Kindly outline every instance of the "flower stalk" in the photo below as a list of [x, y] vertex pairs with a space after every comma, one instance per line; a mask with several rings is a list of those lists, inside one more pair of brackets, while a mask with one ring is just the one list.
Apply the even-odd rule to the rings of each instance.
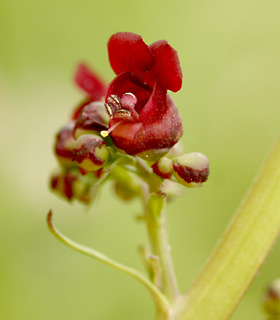
[[161, 279], [162, 291], [170, 302], [172, 304], [174, 303], [179, 294], [176, 278], [170, 253], [170, 247], [168, 241], [166, 226], [165, 207], [165, 201], [166, 203], [165, 195], [158, 193], [150, 195], [146, 207], [146, 218], [147, 228], [151, 246], [152, 254], [159, 258], [160, 277]]

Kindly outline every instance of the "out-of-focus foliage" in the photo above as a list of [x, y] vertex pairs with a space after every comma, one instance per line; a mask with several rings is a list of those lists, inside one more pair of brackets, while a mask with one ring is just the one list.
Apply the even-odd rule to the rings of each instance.
[[[109, 187], [102, 190], [95, 204], [88, 211], [76, 204], [68, 204], [51, 194], [48, 188], [48, 178], [56, 163], [52, 152], [54, 136], [82, 95], [73, 87], [72, 76], [76, 62], [86, 60], [109, 81], [114, 77], [108, 63], [106, 44], [109, 36], [118, 31], [131, 31], [142, 35], [147, 44], [165, 38], [178, 51], [184, 75], [183, 88], [174, 98], [183, 119], [185, 152], [198, 151], [209, 156], [211, 173], [208, 182], [200, 189], [183, 191], [183, 196], [169, 204], [169, 228], [174, 260], [181, 288], [185, 290], [197, 274], [242, 198], [267, 153], [279, 134], [280, 104], [280, 65], [279, 18], [280, 2], [276, 0], [265, 2], [248, 0], [228, 1], [131, 1], [58, 1], [12, 0], [0, 2], [0, 98], [1, 140], [0, 174], [1, 180], [0, 249], [0, 317], [6, 320], [39, 320], [113, 319], [132, 320], [153, 319], [153, 305], [147, 292], [140, 285], [129, 278], [76, 253], [58, 243], [47, 230], [45, 216], [50, 207], [55, 211], [54, 220], [62, 231], [81, 243], [94, 247], [129, 265], [143, 269], [135, 250], [137, 245], [147, 241], [144, 228], [133, 219], [140, 211], [140, 203], [122, 204], [114, 195]], [[264, 319], [261, 309], [261, 298], [263, 290], [272, 279], [279, 277], [279, 264], [280, 248], [277, 244], [232, 320], [248, 318], [258, 320]]]

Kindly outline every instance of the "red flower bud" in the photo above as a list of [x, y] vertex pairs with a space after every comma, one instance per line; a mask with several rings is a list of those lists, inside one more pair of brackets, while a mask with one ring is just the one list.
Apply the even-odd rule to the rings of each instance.
[[50, 184], [51, 188], [61, 196], [70, 200], [76, 199], [84, 203], [88, 203], [92, 200], [94, 195], [92, 193], [91, 195], [93, 183], [98, 180], [93, 175], [89, 177], [90, 176], [83, 176], [73, 169], [72, 171], [63, 172], [63, 173], [54, 174], [51, 178]]
[[108, 157], [108, 152], [105, 143], [103, 139], [96, 135], [90, 134], [84, 134], [79, 137], [76, 141], [74, 146], [72, 160], [77, 162], [80, 167], [88, 171], [96, 171], [102, 167], [105, 163]]
[[51, 183], [51, 188], [57, 192], [62, 196], [65, 197], [70, 200], [73, 198], [73, 189], [72, 187], [75, 180], [77, 180], [77, 176], [69, 173], [64, 173], [66, 174], [57, 174], [52, 176], [51, 178], [50, 185]]
[[209, 163], [208, 158], [204, 155], [200, 153], [194, 152], [185, 154], [175, 159], [173, 164], [174, 172], [176, 178], [178, 182], [186, 186], [191, 187], [196, 187], [201, 186], [203, 182], [207, 180], [209, 173]]
[[71, 166], [73, 165], [72, 160], [73, 149], [75, 141], [73, 137], [74, 122], [71, 122], [64, 127], [60, 130], [56, 137], [55, 150], [55, 152], [58, 157], [59, 161], [65, 166]]

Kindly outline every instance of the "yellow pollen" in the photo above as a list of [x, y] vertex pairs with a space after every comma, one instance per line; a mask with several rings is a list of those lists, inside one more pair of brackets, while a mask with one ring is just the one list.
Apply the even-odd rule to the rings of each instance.
[[118, 126], [124, 121], [122, 120], [118, 122], [113, 125], [110, 129], [106, 131], [107, 130], [102, 130], [100, 133], [100, 135], [104, 138], [105, 138]]
[[104, 130], [100, 132], [101, 136], [104, 138], [108, 136], [109, 135], [108, 131]]

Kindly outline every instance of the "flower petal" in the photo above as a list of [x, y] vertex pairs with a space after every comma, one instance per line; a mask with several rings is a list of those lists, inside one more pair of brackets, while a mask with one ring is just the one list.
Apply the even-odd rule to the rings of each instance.
[[166, 107], [166, 96], [167, 96], [165, 91], [157, 82], [154, 87], [154, 89], [150, 98], [142, 110], [140, 114], [140, 121], [144, 123], [149, 123], [157, 120], [161, 118], [163, 112]]
[[160, 83], [165, 90], [169, 89], [174, 92], [176, 92], [181, 89], [182, 83], [182, 72], [177, 52], [168, 44], [166, 40], [160, 40], [150, 45], [149, 48], [154, 56], [155, 62], [151, 71], [154, 75], [155, 79]]
[[117, 75], [123, 72], [128, 71], [135, 73], [142, 71], [147, 71], [153, 66], [154, 60], [153, 56], [150, 51], [148, 46], [144, 42], [141, 36], [128, 32], [120, 32], [115, 34], [109, 39], [108, 44], [108, 50], [110, 63], [112, 68]]
[[106, 87], [101, 79], [92, 71], [84, 64], [80, 64], [77, 69], [75, 76], [75, 81], [78, 86], [87, 93], [89, 94], [89, 95], [92, 99], [92, 101], [97, 101], [102, 99], [105, 95], [106, 91]]
[[[124, 146], [122, 145], [128, 145], [132, 143], [136, 135], [143, 126], [143, 124], [139, 122], [134, 122], [134, 123], [121, 120], [121, 124], [116, 127], [112, 132], [111, 135], [114, 140], [115, 137], [118, 141], [121, 149], [126, 149], [122, 147]], [[112, 120], [111, 119], [110, 126], [111, 126], [120, 121], [120, 120]], [[117, 144], [115, 145], [119, 147]]]

